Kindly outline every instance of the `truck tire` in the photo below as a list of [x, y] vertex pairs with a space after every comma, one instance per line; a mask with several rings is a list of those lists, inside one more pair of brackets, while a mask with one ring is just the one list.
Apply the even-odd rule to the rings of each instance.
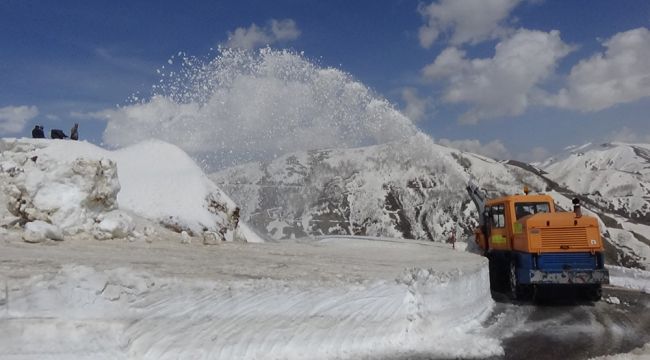
[[529, 300], [534, 297], [535, 290], [532, 285], [520, 284], [517, 275], [517, 271], [516, 262], [514, 259], [510, 261], [509, 266], [508, 278], [509, 280], [509, 291], [511, 299], [516, 300]]
[[512, 300], [518, 300], [518, 288], [516, 270], [516, 266], [515, 261], [511, 261], [509, 265], [509, 294]]
[[586, 289], [587, 295], [588, 300], [595, 302], [597, 302], [601, 300], [602, 296], [602, 285], [598, 284], [596, 285], [592, 285], [590, 286]]
[[492, 253], [488, 255], [489, 265], [489, 269], [490, 287], [492, 291], [503, 293], [508, 291], [509, 288], [508, 273], [509, 270], [508, 265], [509, 264], [502, 255]]

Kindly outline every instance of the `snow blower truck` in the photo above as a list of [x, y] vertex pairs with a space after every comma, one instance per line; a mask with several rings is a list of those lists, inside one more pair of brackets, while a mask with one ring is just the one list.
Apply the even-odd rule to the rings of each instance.
[[487, 198], [471, 180], [466, 188], [479, 213], [479, 227], [474, 230], [475, 241], [489, 261], [490, 284], [493, 291], [508, 292], [513, 299], [523, 300], [536, 299], [540, 290], [545, 289], [567, 290], [576, 291], [594, 301], [600, 300], [602, 284], [609, 284], [609, 274], [604, 265], [604, 247], [600, 234], [598, 221], [595, 217], [582, 215], [579, 198], [573, 200], [574, 212], [557, 212], [552, 196], [541, 194], [529, 195], [528, 187], [524, 188], [524, 195], [512, 195], [487, 200]]

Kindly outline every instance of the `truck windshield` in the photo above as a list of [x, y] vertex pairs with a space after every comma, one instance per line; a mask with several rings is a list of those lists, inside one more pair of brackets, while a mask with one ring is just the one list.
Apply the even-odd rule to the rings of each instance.
[[542, 212], [542, 213], [546, 213], [550, 212], [548, 203], [542, 202], [544, 203], [516, 203], [515, 206], [516, 218], [519, 219], [526, 216]]

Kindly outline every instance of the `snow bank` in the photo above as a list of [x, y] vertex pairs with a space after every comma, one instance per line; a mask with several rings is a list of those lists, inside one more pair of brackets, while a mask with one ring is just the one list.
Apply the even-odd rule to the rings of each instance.
[[610, 274], [610, 284], [617, 286], [640, 291], [650, 294], [650, 271], [646, 271], [638, 269], [627, 268], [618, 266], [607, 266]]
[[[422, 356], [438, 358], [481, 357], [504, 354], [498, 340], [482, 334], [481, 322], [490, 314], [493, 304], [490, 295], [487, 267], [483, 258], [427, 245], [347, 239], [333, 239], [295, 247], [278, 244], [264, 247], [274, 267], [265, 268], [269, 277], [255, 279], [242, 276], [218, 278], [205, 273], [199, 278], [185, 275], [181, 278], [123, 267], [102, 270], [84, 265], [65, 265], [57, 272], [43, 272], [25, 279], [7, 278], [0, 287], [7, 290], [5, 300], [0, 302], [0, 357], [34, 359], [54, 355], [61, 358], [162, 359], [343, 359]], [[357, 262], [372, 261], [372, 274], [361, 277], [341, 269], [334, 258], [321, 259], [328, 254], [340, 257], [352, 253], [359, 257]], [[429, 267], [416, 255], [415, 266], [402, 270], [378, 256], [390, 248], [399, 256], [425, 252], [430, 259]], [[278, 257], [296, 250], [321, 254], [303, 259], [288, 257], [293, 262], [278, 262]], [[231, 267], [222, 267], [221, 272], [236, 275]], [[333, 279], [327, 276], [331, 271], [341, 271]]]
[[66, 234], [75, 234], [82, 231], [94, 233], [98, 238], [126, 237], [134, 229], [129, 215], [118, 210], [127, 210], [145, 218], [159, 222], [180, 232], [185, 231], [194, 235], [200, 235], [205, 231], [216, 233], [223, 240], [245, 239], [249, 241], [262, 241], [246, 228], [243, 235], [239, 233], [239, 210], [232, 200], [207, 178], [196, 164], [181, 150], [175, 146], [158, 141], [150, 141], [115, 151], [108, 151], [86, 142], [24, 139], [0, 139], [0, 175], [3, 179], [0, 200], [9, 204], [9, 209], [0, 209], [0, 219], [5, 219], [4, 224], [41, 220], [60, 227]]

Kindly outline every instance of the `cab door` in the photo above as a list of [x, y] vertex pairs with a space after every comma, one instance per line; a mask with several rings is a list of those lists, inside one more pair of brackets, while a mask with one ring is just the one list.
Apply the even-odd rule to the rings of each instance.
[[489, 240], [490, 248], [496, 250], [510, 250], [508, 238], [508, 230], [506, 224], [506, 207], [505, 203], [501, 203], [497, 204], [494, 204], [489, 207], [490, 215], [490, 233]]

